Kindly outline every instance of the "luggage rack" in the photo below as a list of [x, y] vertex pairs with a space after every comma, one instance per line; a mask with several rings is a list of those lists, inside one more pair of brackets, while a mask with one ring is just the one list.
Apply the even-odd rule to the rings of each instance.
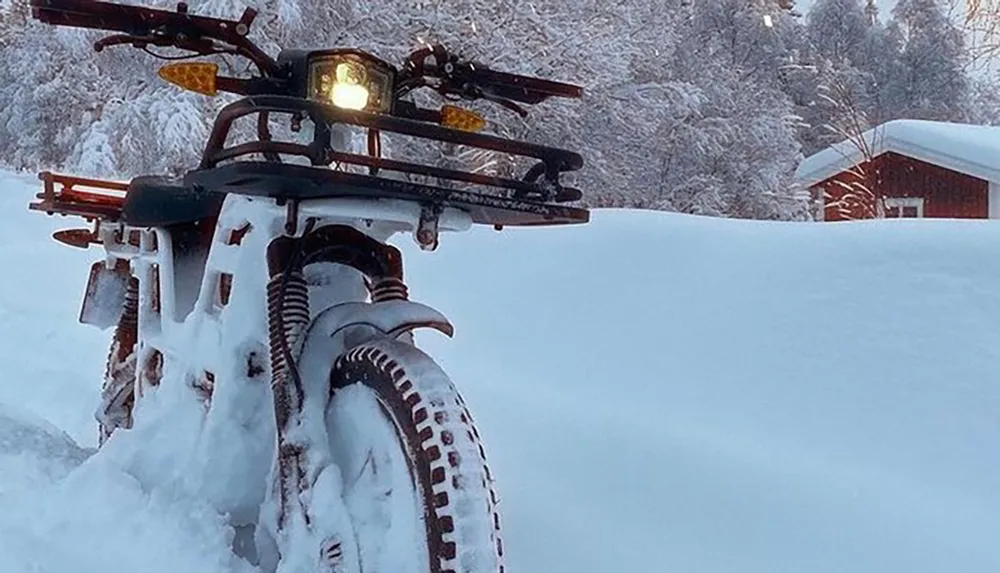
[[41, 201], [29, 203], [29, 209], [44, 212], [49, 215], [78, 216], [90, 221], [117, 221], [121, 219], [126, 194], [129, 188], [129, 183], [66, 175], [43, 171], [38, 176], [43, 183], [43, 192], [35, 196]]
[[[210, 169], [243, 156], [261, 154], [273, 163], [281, 163], [280, 154], [306, 158], [316, 167], [328, 166], [332, 163], [343, 163], [367, 167], [372, 176], [383, 170], [482, 186], [504, 191], [510, 198], [530, 200], [539, 203], [566, 203], [580, 200], [583, 194], [577, 189], [561, 185], [561, 173], [578, 170], [584, 165], [582, 156], [572, 151], [489, 135], [459, 130], [412, 119], [339, 108], [309, 100], [284, 96], [252, 96], [229, 104], [220, 111], [214, 124], [198, 170]], [[519, 180], [390, 159], [380, 157], [379, 132], [390, 132], [421, 139], [497, 152], [535, 159], [535, 163]], [[267, 118], [276, 113], [302, 119], [309, 117], [315, 126], [313, 141], [308, 144], [273, 140], [266, 126]], [[337, 151], [330, 147], [331, 125], [348, 124], [367, 129], [370, 135], [368, 156]], [[258, 115], [258, 140], [225, 148], [235, 120], [250, 115]]]
[[[166, 182], [157, 177], [138, 177], [126, 183], [44, 172], [39, 174], [45, 189], [28, 208], [52, 214], [79, 216], [91, 222], [120, 222], [142, 226], [154, 226], [208, 215], [219, 210], [224, 196], [231, 193], [274, 198], [280, 203], [347, 197], [413, 200], [433, 212], [449, 207], [467, 211], [475, 223], [497, 227], [577, 224], [589, 222], [588, 209], [566, 205], [582, 198], [580, 190], [560, 184], [561, 173], [581, 169], [584, 160], [576, 152], [483, 134], [467, 132], [402, 118], [341, 109], [307, 100], [282, 96], [252, 96], [227, 105], [217, 117], [199, 166], [177, 180]], [[536, 159], [519, 180], [381, 157], [377, 145], [366, 155], [336, 151], [329, 144], [333, 124], [349, 124], [368, 129], [370, 134], [392, 132], [427, 140], [472, 147]], [[316, 130], [309, 144], [273, 140], [265, 127], [270, 113], [312, 118]], [[226, 148], [225, 144], [235, 120], [255, 113], [258, 117], [258, 139]], [[453, 187], [383, 176], [379, 172], [393, 172], [465, 185]], [[367, 175], [330, 167], [333, 162], [367, 168]], [[281, 154], [307, 158], [311, 166], [281, 161]], [[265, 155], [266, 161], [252, 160], [250, 156]]]
[[[196, 190], [270, 197], [282, 202], [347, 197], [398, 199], [413, 201], [433, 210], [449, 207], [469, 212], [474, 223], [497, 227], [578, 224], [589, 222], [589, 210], [566, 204], [581, 200], [581, 190], [561, 184], [562, 173], [581, 169], [584, 158], [576, 152], [491, 135], [460, 130], [413, 119], [419, 112], [410, 109], [405, 117], [350, 110], [301, 98], [268, 95], [247, 97], [227, 105], [218, 114], [198, 167], [183, 177], [183, 186]], [[536, 160], [518, 179], [381, 157], [379, 138], [384, 131], [424, 140], [509, 154]], [[311, 142], [274, 141], [266, 125], [271, 114], [290, 115], [294, 123], [309, 118], [315, 127]], [[368, 156], [331, 149], [332, 125], [345, 124], [367, 129], [369, 136]], [[257, 115], [257, 139], [226, 147], [235, 120]], [[334, 164], [367, 168], [367, 175], [329, 167]], [[292, 156], [307, 159], [310, 165], [287, 162], [280, 156]], [[381, 175], [386, 171], [425, 179], [421, 181]], [[249, 158], [263, 155], [265, 162]], [[446, 183], [431, 183], [428, 179]]]

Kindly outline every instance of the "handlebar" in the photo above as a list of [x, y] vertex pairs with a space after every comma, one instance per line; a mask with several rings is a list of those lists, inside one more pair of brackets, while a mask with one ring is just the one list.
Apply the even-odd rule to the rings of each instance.
[[[406, 60], [404, 67], [404, 90], [409, 91], [409, 84], [430, 85], [444, 96], [457, 96], [468, 99], [486, 99], [502, 105], [524, 116], [526, 112], [516, 103], [537, 104], [551, 97], [582, 98], [582, 88], [575, 85], [533, 77], [497, 71], [471, 61], [464, 61], [439, 44], [414, 51]], [[429, 84], [424, 80], [427, 76], [437, 80], [436, 84]]]
[[[273, 76], [280, 72], [277, 62], [248, 39], [250, 26], [258, 12], [247, 7], [240, 20], [229, 20], [188, 14], [186, 3], [179, 3], [176, 11], [172, 11], [93, 0], [30, 0], [32, 16], [42, 22], [54, 25], [120, 32], [119, 34], [98, 42], [94, 47], [98, 51], [109, 45], [129, 43], [138, 47], [149, 45], [170, 46], [204, 55], [226, 52], [239, 54], [253, 61], [265, 76]], [[220, 42], [229, 46], [220, 48], [215, 42]]]
[[[230, 53], [248, 58], [256, 65], [264, 78], [278, 79], [288, 72], [274, 59], [248, 39], [251, 25], [258, 12], [248, 7], [238, 21], [189, 14], [187, 4], [179, 3], [175, 11], [120, 4], [96, 0], [30, 0], [33, 17], [47, 24], [118, 32], [96, 42], [93, 47], [98, 51], [110, 46], [127, 44], [141, 48], [149, 46], [172, 47], [202, 55]], [[397, 100], [416, 88], [430, 87], [444, 96], [493, 101], [524, 116], [528, 114], [517, 104], [537, 104], [551, 97], [582, 98], [582, 88], [570, 84], [493, 70], [450, 54], [442, 45], [418, 49], [407, 58], [400, 73], [395, 95]], [[234, 93], [272, 93], [281, 96], [284, 83], [280, 80], [275, 83], [219, 78], [226, 80]]]

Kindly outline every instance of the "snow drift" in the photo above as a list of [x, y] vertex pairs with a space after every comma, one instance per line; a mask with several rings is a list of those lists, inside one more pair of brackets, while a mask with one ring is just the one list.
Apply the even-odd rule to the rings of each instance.
[[79, 447], [69, 436], [43, 419], [26, 413], [8, 405], [0, 404], [0, 496], [41, 483], [53, 482], [64, 478], [92, 453]]
[[[455, 340], [421, 332], [417, 340], [453, 377], [478, 420], [502, 498], [509, 572], [520, 573], [640, 570], [692, 572], [994, 572], [1000, 569], [1000, 492], [995, 486], [1000, 475], [1000, 387], [995, 376], [1000, 364], [1000, 229], [994, 221], [889, 221], [837, 224], [761, 223], [639, 212], [601, 212], [588, 227], [474, 232], [445, 236], [437, 253], [421, 253], [403, 236], [411, 296], [446, 313], [458, 329]], [[233, 533], [205, 503], [181, 488], [144, 490], [112, 451], [74, 457], [41, 478], [24, 478], [55, 457], [43, 446], [33, 451], [34, 463], [2, 462], [0, 484], [17, 483], [17, 493], [0, 496], [0, 557], [10, 571], [102, 572], [108, 569], [243, 571], [253, 568], [228, 556]], [[11, 271], [0, 285], [0, 360], [5, 372], [0, 401], [61, 428], [86, 449], [97, 438], [92, 421], [108, 335], [74, 323], [89, 264], [97, 255], [55, 244], [47, 235], [69, 222], [25, 212], [34, 185], [28, 177], [0, 177], [0, 202], [6, 213], [0, 262]], [[149, 436], [148, 448], [170, 448], [197, 438], [198, 426], [187, 424], [179, 437], [168, 431]], [[123, 440], [119, 452], [137, 444]]]

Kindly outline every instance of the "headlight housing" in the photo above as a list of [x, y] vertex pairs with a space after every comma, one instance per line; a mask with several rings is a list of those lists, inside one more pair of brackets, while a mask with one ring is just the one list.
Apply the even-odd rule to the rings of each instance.
[[395, 72], [391, 65], [369, 54], [354, 50], [315, 52], [309, 56], [307, 94], [307, 98], [346, 109], [362, 110], [377, 113], [389, 113], [392, 107]]

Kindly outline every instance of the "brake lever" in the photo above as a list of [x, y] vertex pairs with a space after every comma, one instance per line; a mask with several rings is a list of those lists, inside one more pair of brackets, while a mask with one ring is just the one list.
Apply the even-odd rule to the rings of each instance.
[[141, 47], [147, 44], [146, 39], [126, 34], [118, 34], [102, 38], [94, 42], [93, 46], [94, 52], [102, 52], [105, 48], [125, 44], [130, 44], [134, 46]]
[[151, 44], [160, 47], [170, 46], [173, 44], [170, 39], [162, 36], [139, 36], [127, 34], [117, 34], [96, 40], [93, 47], [96, 52], [100, 52], [109, 47], [120, 45], [128, 44], [134, 47], [143, 48]]
[[156, 35], [143, 35], [117, 34], [97, 40], [93, 46], [95, 51], [99, 52], [108, 47], [127, 44], [140, 49], [144, 49], [150, 45], [161, 47], [172, 47], [202, 55], [209, 55], [221, 52], [210, 39], [200, 38], [188, 38], [182, 39], [176, 36]]
[[498, 104], [507, 109], [516, 113], [523, 118], [528, 117], [529, 112], [512, 100], [493, 95], [485, 92], [482, 92], [478, 97]]

